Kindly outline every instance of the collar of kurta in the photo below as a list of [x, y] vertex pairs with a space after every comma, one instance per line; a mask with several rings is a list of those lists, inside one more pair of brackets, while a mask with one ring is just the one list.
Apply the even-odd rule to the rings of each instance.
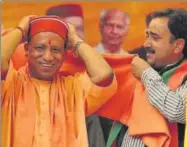
[[178, 61], [172, 64], [169, 64], [162, 68], [162, 69], [156, 71], [158, 71], [160, 75], [162, 75], [169, 70], [173, 69], [174, 68], [179, 66], [182, 62], [186, 60], [186, 59], [183, 58]]

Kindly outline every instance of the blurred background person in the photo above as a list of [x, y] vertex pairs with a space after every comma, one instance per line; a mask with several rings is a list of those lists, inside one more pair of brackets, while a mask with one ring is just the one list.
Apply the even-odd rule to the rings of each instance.
[[77, 4], [61, 4], [63, 5], [59, 5], [48, 8], [47, 12], [46, 10], [46, 15], [56, 15], [60, 17], [64, 20], [74, 25], [79, 36], [83, 39], [84, 39], [84, 21], [83, 10], [81, 6]]
[[100, 22], [99, 24], [101, 36], [101, 40], [100, 42], [95, 48], [98, 52], [102, 53], [121, 54], [125, 54], [126, 52], [122, 47], [122, 45], [128, 32], [128, 28], [130, 23], [130, 18], [128, 14], [117, 9], [109, 9], [102, 11], [100, 17]]
[[[100, 21], [99, 26], [100, 28], [101, 40], [100, 42], [95, 48], [98, 52], [103, 53], [120, 54], [124, 54], [128, 52], [124, 50], [122, 46], [128, 33], [130, 22], [130, 18], [129, 14], [120, 10], [116, 9], [108, 9], [103, 11], [100, 14]], [[146, 59], [146, 51], [143, 46], [141, 46], [130, 50], [129, 53], [133, 54], [137, 54], [141, 57], [140, 58]]]

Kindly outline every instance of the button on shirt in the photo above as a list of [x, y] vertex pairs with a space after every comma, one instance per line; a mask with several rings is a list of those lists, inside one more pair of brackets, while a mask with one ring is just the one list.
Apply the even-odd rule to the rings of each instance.
[[37, 111], [35, 128], [34, 137], [33, 147], [51, 147], [51, 126], [50, 119], [49, 102], [49, 96], [50, 82], [40, 81], [41, 80], [32, 79], [36, 87], [37, 94], [36, 101]]

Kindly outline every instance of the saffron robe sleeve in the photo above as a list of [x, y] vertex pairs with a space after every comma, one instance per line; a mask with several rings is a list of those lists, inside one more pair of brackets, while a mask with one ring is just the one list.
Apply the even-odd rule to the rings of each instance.
[[79, 78], [77, 83], [82, 85], [85, 101], [85, 109], [87, 117], [89, 115], [90, 115], [95, 112], [108, 101], [111, 97], [117, 90], [117, 84], [115, 76], [113, 78], [112, 83], [105, 87], [101, 87], [97, 85], [92, 83], [90, 78], [86, 72], [83, 73], [85, 74], [80, 74]]
[[[6, 79], [1, 81], [2, 90], [1, 101], [1, 105], [2, 123], [2, 145], [6, 147], [10, 147], [11, 145], [11, 139], [9, 133], [10, 135], [12, 131], [11, 124], [13, 121], [12, 113], [14, 113], [14, 107], [15, 109], [14, 101], [11, 96], [12, 96], [13, 91], [14, 93], [13, 87], [17, 73], [15, 69], [14, 70], [13, 66], [11, 62], [10, 63], [9, 69], [7, 74]], [[5, 98], [6, 96], [6, 100]]]
[[[13, 64], [14, 63], [10, 62], [9, 67], [5, 80], [3, 80], [1, 81], [2, 87], [2, 99], [4, 96], [3, 95], [7, 93], [7, 90], [9, 90], [14, 87], [11, 86], [13, 86], [13, 82], [14, 82], [17, 75], [17, 72], [13, 66]], [[3, 102], [3, 98], [1, 102], [2, 104]]]
[[12, 64], [15, 69], [17, 70], [21, 67], [25, 66], [27, 62], [27, 57], [25, 55], [24, 44], [22, 43], [23, 44], [19, 44], [16, 49], [14, 53], [11, 57]]

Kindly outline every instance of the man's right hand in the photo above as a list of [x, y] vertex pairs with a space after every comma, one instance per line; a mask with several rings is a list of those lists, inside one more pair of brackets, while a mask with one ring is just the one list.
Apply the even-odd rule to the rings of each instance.
[[32, 19], [38, 17], [35, 15], [30, 15], [23, 17], [19, 23], [18, 28], [19, 26], [22, 30], [23, 28], [24, 33], [27, 34], [29, 29], [29, 21]]
[[75, 27], [73, 24], [69, 23], [66, 22], [68, 26], [68, 48], [71, 49], [75, 48], [75, 46], [77, 42], [82, 40], [77, 34]]
[[133, 58], [132, 63], [132, 71], [133, 75], [137, 78], [141, 78], [143, 72], [149, 68], [151, 68], [151, 66], [144, 60], [137, 56]]

